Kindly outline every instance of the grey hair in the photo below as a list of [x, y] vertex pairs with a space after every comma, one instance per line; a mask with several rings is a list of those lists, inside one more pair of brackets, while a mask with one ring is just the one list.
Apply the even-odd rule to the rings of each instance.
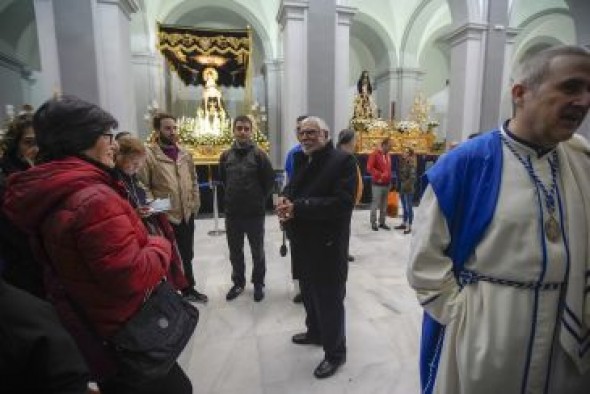
[[320, 130], [325, 132], [328, 137], [330, 134], [330, 129], [327, 124], [324, 120], [318, 117], [314, 116], [309, 116], [304, 119], [301, 123], [301, 128], [303, 128], [305, 124], [315, 124]]
[[590, 58], [590, 51], [580, 46], [562, 45], [548, 48], [540, 51], [524, 59], [517, 67], [513, 75], [513, 83], [522, 84], [533, 89], [537, 88], [545, 79], [549, 71], [549, 67], [553, 59], [560, 56], [580, 56]]

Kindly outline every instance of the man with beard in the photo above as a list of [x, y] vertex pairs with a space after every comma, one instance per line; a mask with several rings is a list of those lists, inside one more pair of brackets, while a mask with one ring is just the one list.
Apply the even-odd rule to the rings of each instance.
[[153, 120], [153, 126], [155, 133], [155, 141], [148, 145], [146, 165], [138, 174], [142, 182], [155, 198], [170, 199], [170, 208], [166, 213], [173, 228], [180, 254], [182, 258], [184, 273], [189, 284], [182, 292], [186, 300], [193, 302], [208, 302], [207, 296], [196, 290], [192, 264], [194, 239], [194, 220], [200, 206], [200, 197], [197, 177], [193, 160], [191, 154], [178, 145], [178, 129], [175, 117], [169, 114], [162, 113], [155, 116]]
[[582, 137], [574, 134], [590, 108], [590, 52], [580, 47], [561, 46], [544, 50], [526, 58], [517, 70], [511, 90], [514, 115], [498, 129], [468, 140], [442, 157], [425, 175], [429, 184], [422, 199], [410, 255], [408, 279], [425, 311], [422, 332], [421, 359], [422, 393], [525, 393], [578, 394], [587, 393], [590, 386], [590, 298], [588, 294], [590, 284], [590, 145]]
[[333, 375], [346, 360], [345, 316], [344, 303], [348, 265], [347, 261], [351, 217], [354, 204], [357, 178], [356, 163], [352, 155], [334, 148], [328, 137], [329, 129], [322, 119], [312, 116], [303, 120], [297, 134], [303, 150], [294, 154], [294, 173], [277, 204], [277, 213], [280, 221], [285, 227], [291, 243], [294, 271], [300, 281], [301, 292], [306, 313], [306, 332], [292, 336], [293, 343], [300, 345], [318, 344], [323, 346], [325, 357], [313, 373], [318, 378], [326, 378]]

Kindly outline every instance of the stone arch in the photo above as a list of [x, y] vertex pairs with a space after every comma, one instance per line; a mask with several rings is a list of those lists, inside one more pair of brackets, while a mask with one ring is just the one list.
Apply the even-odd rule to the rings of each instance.
[[403, 34], [401, 44], [401, 67], [419, 68], [420, 52], [425, 48], [425, 43], [429, 41], [433, 33], [439, 31], [443, 27], [452, 25], [451, 14], [446, 0], [422, 0], [419, 5], [415, 8], [409, 19]]
[[[368, 51], [374, 62], [375, 71], [371, 78], [375, 83], [373, 87], [376, 95], [377, 106], [383, 111], [388, 109], [391, 99], [392, 81], [388, 78], [383, 79], [383, 76], [388, 76], [398, 63], [397, 53], [394, 42], [389, 35], [381, 23], [366, 13], [360, 12], [355, 15], [351, 25], [350, 36], [352, 53], [358, 52], [361, 45]], [[352, 104], [356, 91], [356, 83], [362, 69], [354, 69], [354, 65], [351, 61], [350, 80], [350, 84], [348, 101]]]
[[[420, 49], [418, 56], [418, 66], [425, 71], [425, 78], [432, 66], [431, 58], [429, 55], [434, 51], [440, 56], [435, 66], [442, 69], [442, 71], [446, 71], [446, 73], [439, 74], [438, 83], [441, 89], [446, 87], [445, 81], [449, 81], [451, 63], [449, 46], [444, 38], [448, 32], [450, 26], [443, 26], [432, 32]], [[427, 87], [423, 87], [424, 93], [428, 96], [437, 92], [435, 91], [429, 91]]]
[[376, 71], [381, 72], [390, 68], [397, 64], [397, 56], [394, 43], [389, 36], [386, 30], [379, 22], [369, 15], [361, 12], [355, 15], [351, 26], [350, 33], [351, 39], [356, 39], [362, 42], [370, 52], [376, 64]]
[[520, 29], [512, 56], [511, 63], [513, 66], [531, 46], [546, 43], [550, 45], [565, 44], [575, 44], [575, 28], [570, 13], [562, 8], [552, 8], [532, 15], [523, 21], [518, 27]]

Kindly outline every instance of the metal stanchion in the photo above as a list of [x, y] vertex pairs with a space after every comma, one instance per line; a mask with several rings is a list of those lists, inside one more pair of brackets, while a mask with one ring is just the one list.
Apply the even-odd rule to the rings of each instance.
[[219, 236], [225, 234], [226, 231], [222, 229], [219, 229], [218, 225], [219, 219], [218, 201], [217, 194], [217, 182], [213, 181], [211, 181], [210, 185], [211, 185], [213, 192], [213, 203], [214, 225], [214, 229], [210, 231], [208, 231], [208, 235], [213, 236]]

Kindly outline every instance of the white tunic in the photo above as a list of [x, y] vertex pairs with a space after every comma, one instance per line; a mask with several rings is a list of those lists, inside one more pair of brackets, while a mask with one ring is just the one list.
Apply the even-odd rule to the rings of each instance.
[[[456, 394], [569, 393], [590, 393], [590, 376], [584, 376], [585, 382], [564, 353], [559, 343], [561, 307], [560, 301], [564, 295], [565, 285], [552, 290], [522, 288], [483, 281], [467, 285], [461, 290], [452, 271], [452, 261], [443, 253], [451, 240], [447, 225], [432, 189], [428, 187], [418, 209], [408, 271], [408, 277], [426, 311], [438, 321], [446, 326], [440, 361], [434, 385], [434, 393]], [[503, 145], [503, 168], [497, 207], [492, 221], [474, 252], [465, 265], [466, 269], [494, 278], [526, 283], [567, 283], [567, 255], [563, 232], [558, 242], [549, 242], [544, 233], [541, 222], [549, 216], [544, 195], [534, 184], [524, 166], [507, 147]], [[530, 160], [535, 172], [549, 191], [552, 181], [549, 160], [551, 153], [539, 157], [534, 150], [507, 137], [510, 143], [525, 160]], [[563, 206], [563, 186], [558, 173], [558, 188], [561, 198], [556, 200], [556, 219], [565, 225], [568, 219], [560, 215], [559, 200]], [[564, 392], [565, 376], [571, 388]]]

